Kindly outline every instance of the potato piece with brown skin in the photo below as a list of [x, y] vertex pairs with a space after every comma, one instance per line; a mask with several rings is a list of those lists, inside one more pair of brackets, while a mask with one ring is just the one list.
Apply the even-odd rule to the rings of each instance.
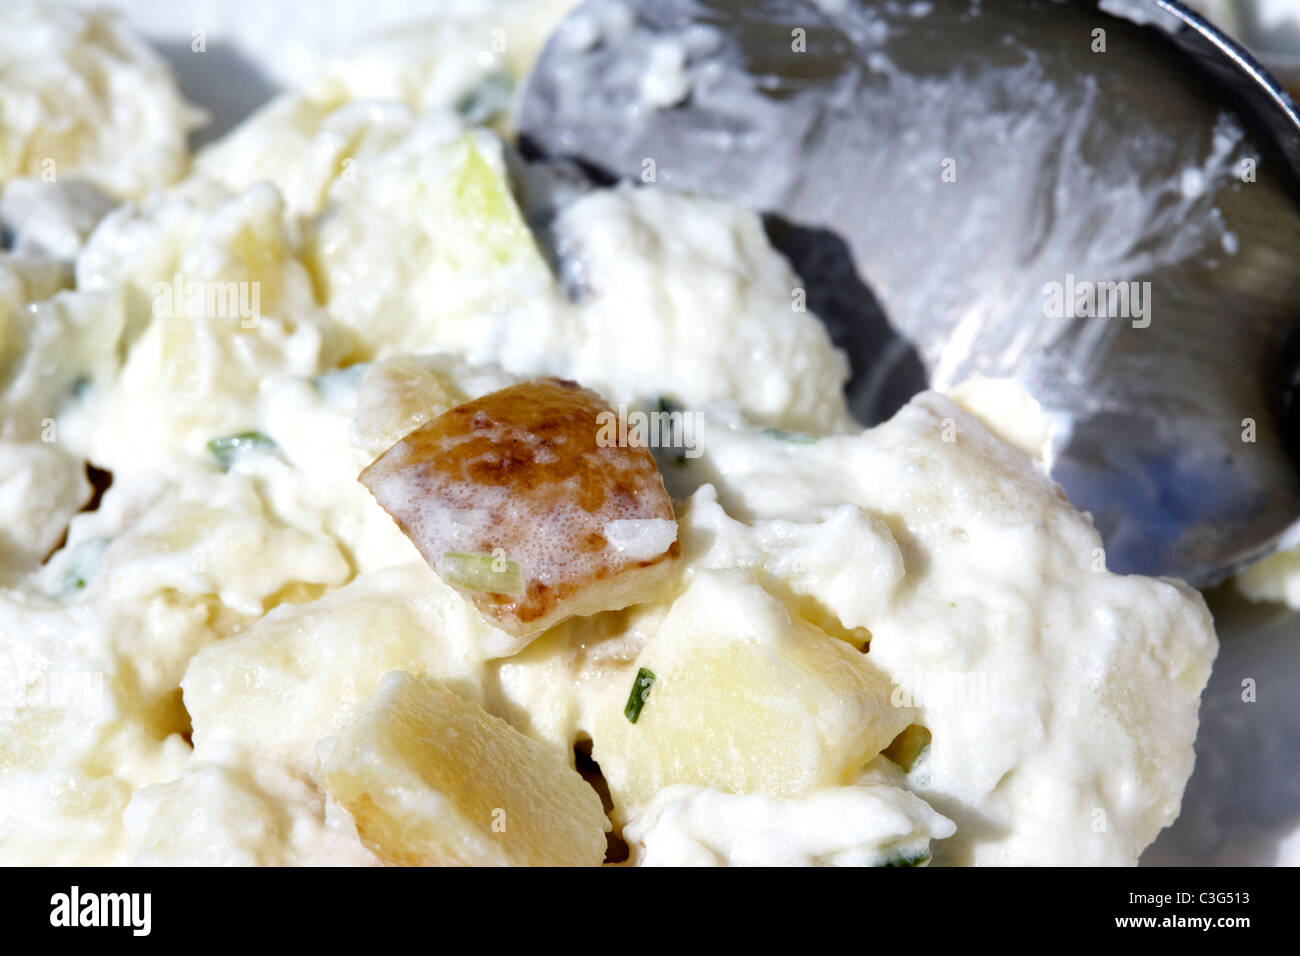
[[362, 472], [359, 479], [414, 543], [439, 576], [468, 596], [491, 623], [520, 639], [517, 650], [542, 631], [568, 617], [619, 609], [652, 598], [668, 581], [680, 551], [672, 505], [648, 448], [611, 446], [600, 440], [602, 416], [614, 414], [598, 395], [571, 382], [543, 378], [497, 391], [452, 409], [412, 431]]

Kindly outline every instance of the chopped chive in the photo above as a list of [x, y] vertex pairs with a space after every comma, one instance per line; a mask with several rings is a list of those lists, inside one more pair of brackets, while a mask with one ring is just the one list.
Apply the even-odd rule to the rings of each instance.
[[264, 434], [256, 431], [250, 431], [210, 440], [207, 444], [208, 450], [216, 459], [223, 471], [228, 471], [238, 457], [247, 451], [258, 451], [266, 453], [280, 454], [279, 446], [270, 438]]
[[91, 389], [93, 384], [89, 377], [83, 375], [76, 378], [71, 384], [69, 390], [70, 398], [74, 401], [78, 402], [84, 399]]
[[456, 103], [456, 110], [469, 124], [484, 125], [490, 123], [506, 113], [509, 106], [513, 88], [513, 82], [510, 76], [503, 72], [493, 72], [484, 77], [478, 84], [464, 94]]
[[59, 409], [60, 413], [68, 408], [83, 403], [94, 388], [94, 382], [88, 377], [83, 375], [78, 377], [66, 386], [65, 392], [59, 400]]
[[492, 554], [482, 554], [463, 552], [445, 552], [442, 558], [441, 567], [442, 577], [450, 584], [473, 591], [504, 594], [511, 596], [521, 596], [524, 592], [522, 572], [518, 563]]
[[900, 855], [889, 860], [881, 865], [885, 867], [919, 867], [930, 861], [931, 857], [931, 853], [927, 849], [913, 855]]
[[625, 716], [632, 724], [636, 723], [647, 700], [656, 678], [653, 672], [646, 668], [642, 667], [638, 671], [634, 684], [625, 707]]
[[765, 427], [759, 432], [765, 437], [794, 444], [814, 444], [818, 442], [818, 436], [806, 433], [787, 431], [775, 428]]
[[59, 595], [65, 596], [85, 588], [99, 570], [110, 539], [106, 537], [95, 537], [81, 542], [69, 552], [62, 572], [58, 580]]

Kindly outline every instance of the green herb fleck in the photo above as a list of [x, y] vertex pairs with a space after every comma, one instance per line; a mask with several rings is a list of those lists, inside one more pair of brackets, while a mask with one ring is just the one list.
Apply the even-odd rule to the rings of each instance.
[[456, 105], [457, 112], [470, 124], [480, 125], [489, 124], [505, 114], [509, 106], [513, 88], [512, 78], [504, 72], [494, 72], [489, 74], [459, 99]]
[[634, 684], [625, 707], [625, 716], [632, 724], [636, 723], [647, 700], [656, 678], [653, 672], [646, 668], [642, 667], [638, 671]]
[[68, 553], [62, 572], [58, 580], [59, 595], [65, 596], [84, 589], [98, 572], [103, 562], [103, 557], [110, 540], [106, 537], [95, 537], [81, 542]]
[[519, 564], [500, 555], [460, 552], [446, 552], [442, 557], [441, 574], [448, 583], [472, 591], [503, 594], [510, 596], [522, 596], [524, 592], [522, 573]]
[[73, 401], [78, 402], [84, 399], [91, 389], [93, 384], [89, 377], [83, 375], [76, 378], [71, 384], [69, 391], [70, 396]]
[[818, 436], [806, 433], [786, 431], [774, 428], [767, 427], [760, 430], [761, 434], [766, 437], [794, 444], [801, 444], [808, 445], [818, 443]]
[[256, 451], [274, 454], [281, 454], [279, 447], [273, 440], [260, 432], [249, 431], [234, 435], [212, 439], [207, 444], [208, 450], [216, 459], [223, 471], [228, 471], [238, 457], [248, 451]]

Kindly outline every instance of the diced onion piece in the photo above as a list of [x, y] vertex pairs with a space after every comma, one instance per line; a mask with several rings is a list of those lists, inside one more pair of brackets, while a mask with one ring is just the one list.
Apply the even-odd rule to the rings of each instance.
[[518, 563], [492, 554], [480, 554], [461, 552], [448, 552], [443, 555], [440, 573], [445, 580], [454, 585], [473, 591], [519, 596], [524, 593], [523, 577]]

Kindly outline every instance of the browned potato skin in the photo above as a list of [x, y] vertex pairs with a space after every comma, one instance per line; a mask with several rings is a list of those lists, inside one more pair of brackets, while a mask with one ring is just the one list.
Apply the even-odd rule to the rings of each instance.
[[[533, 551], [542, 518], [567, 504], [576, 504], [585, 520], [569, 537], [564, 552], [572, 561], [552, 561], [545, 581], [538, 578], [539, 568], [524, 568], [525, 593], [521, 596], [462, 590], [492, 623], [515, 636], [535, 635], [566, 617], [622, 608], [645, 599], [662, 586], [680, 550], [678, 542], [653, 560], [627, 560], [611, 548], [601, 529], [614, 518], [674, 520], [673, 508], [652, 454], [645, 447], [601, 447], [599, 414], [612, 411], [599, 395], [570, 381], [547, 378], [512, 386], [451, 409], [408, 434], [361, 473], [359, 480], [374, 494], [379, 474], [399, 467], [426, 507], [430, 499], [446, 509], [456, 509], [474, 489], [505, 491], [511, 507], [494, 509], [490, 530], [472, 543], [457, 548], [487, 554], [500, 549], [510, 558]], [[422, 539], [413, 526], [414, 502], [388, 500], [375, 496], [437, 572], [446, 543]]]

